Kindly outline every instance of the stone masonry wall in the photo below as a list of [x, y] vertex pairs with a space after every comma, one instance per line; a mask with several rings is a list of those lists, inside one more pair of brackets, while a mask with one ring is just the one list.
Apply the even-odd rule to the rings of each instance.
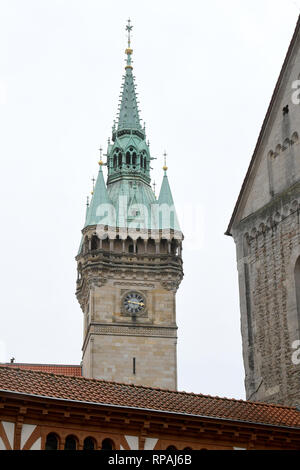
[[300, 365], [293, 362], [294, 342], [300, 339], [300, 307], [297, 303], [295, 276], [295, 265], [300, 253], [300, 215], [299, 211], [300, 189], [299, 184], [274, 199], [272, 203], [240, 222], [239, 226], [235, 228], [233, 235], [236, 241], [239, 278], [241, 314], [241, 323], [247, 399], [293, 405], [300, 405]]

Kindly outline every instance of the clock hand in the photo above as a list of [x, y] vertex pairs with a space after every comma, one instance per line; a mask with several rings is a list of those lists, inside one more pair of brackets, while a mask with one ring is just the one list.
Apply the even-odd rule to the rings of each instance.
[[128, 300], [127, 302], [130, 303], [142, 306], [144, 306], [144, 303], [140, 302], [137, 302]]

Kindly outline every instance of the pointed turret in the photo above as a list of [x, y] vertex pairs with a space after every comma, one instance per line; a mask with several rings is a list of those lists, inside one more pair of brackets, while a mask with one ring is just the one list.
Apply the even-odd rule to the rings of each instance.
[[89, 206], [87, 210], [87, 214], [86, 218], [85, 227], [99, 224], [110, 225], [114, 225], [113, 221], [110, 220], [111, 212], [108, 207], [112, 206], [107, 190], [102, 171], [103, 162], [101, 160], [99, 163], [99, 171], [95, 186], [92, 193], [92, 198]]
[[163, 230], [166, 229], [171, 229], [177, 231], [181, 231], [178, 220], [170, 187], [167, 174], [168, 167], [166, 165], [166, 153], [164, 153], [164, 167], [163, 165], [164, 174], [162, 183], [159, 195], [158, 202], [160, 209], [160, 215], [159, 228]]

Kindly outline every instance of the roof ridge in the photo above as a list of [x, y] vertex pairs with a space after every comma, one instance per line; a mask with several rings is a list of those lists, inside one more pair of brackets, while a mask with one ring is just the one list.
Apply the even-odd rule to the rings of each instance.
[[261, 406], [269, 408], [271, 407], [273, 408], [294, 410], [298, 411], [297, 406], [291, 407], [291, 406], [269, 403], [248, 401], [246, 400], [233, 398], [221, 397], [210, 395], [198, 393], [165, 389], [163, 389], [156, 387], [148, 387], [143, 385], [131, 384], [100, 379], [96, 379], [79, 376], [70, 376], [62, 374], [56, 374], [52, 372], [32, 370], [28, 369], [22, 369], [17, 367], [3, 366], [0, 362], [0, 367], [3, 369], [9, 370], [10, 372], [19, 371], [24, 374], [30, 373], [35, 374], [51, 376], [55, 376], [61, 378], [65, 378], [75, 381], [79, 380], [87, 382], [111, 384], [129, 387], [137, 389], [142, 389], [151, 390], [169, 393], [178, 395], [193, 396], [197, 397], [208, 398], [216, 400], [226, 401], [247, 404], [255, 406]]
[[260, 129], [258, 138], [255, 145], [248, 168], [238, 195], [228, 226], [226, 230], [225, 235], [232, 236], [231, 231], [236, 216], [238, 211], [239, 206], [251, 172], [260, 145], [263, 138], [264, 134], [278, 91], [294, 46], [296, 42], [298, 33], [300, 28], [300, 14], [299, 14], [292, 38], [291, 38], [281, 69], [271, 96], [271, 98], [262, 124]]
[[83, 367], [79, 364], [64, 364], [46, 363], [15, 363], [17, 362], [10, 363], [4, 363], [0, 362], [0, 366], [5, 366], [10, 367], [18, 365], [22, 365], [26, 366], [30, 365], [31, 366], [49, 366], [54, 367], [52, 366], [61, 367]]

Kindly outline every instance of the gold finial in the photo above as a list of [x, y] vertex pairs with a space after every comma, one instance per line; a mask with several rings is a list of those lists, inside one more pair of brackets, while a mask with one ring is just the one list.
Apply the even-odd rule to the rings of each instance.
[[163, 170], [166, 171], [168, 170], [168, 168], [166, 164], [166, 160], [167, 154], [165, 150], [164, 155], [164, 163]]
[[102, 160], [102, 148], [101, 146], [99, 150], [100, 152], [100, 160], [98, 162], [99, 166], [102, 166], [104, 164]]
[[92, 188], [91, 195], [93, 195], [94, 191], [95, 179], [93, 176], [92, 180], [93, 190]]

